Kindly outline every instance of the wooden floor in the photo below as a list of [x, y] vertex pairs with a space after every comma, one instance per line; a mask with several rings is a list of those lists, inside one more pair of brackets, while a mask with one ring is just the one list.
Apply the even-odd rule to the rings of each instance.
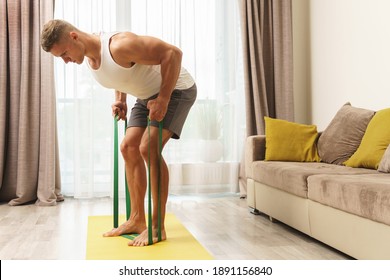
[[[167, 207], [167, 211], [175, 214], [183, 224], [204, 247], [217, 259], [228, 260], [258, 259], [279, 260], [331, 260], [348, 259], [351, 258], [281, 223], [273, 223], [264, 215], [252, 215], [246, 205], [246, 200], [232, 194], [199, 194], [197, 195], [170, 195]], [[87, 217], [91, 215], [112, 215], [112, 202], [111, 198], [79, 199], [67, 198], [56, 207], [41, 207], [30, 205], [12, 207], [4, 203], [0, 205], [0, 260], [17, 259], [21, 260], [30, 259], [42, 260], [53, 259], [72, 260], [85, 259], [86, 245]], [[120, 209], [123, 214], [125, 209]]]

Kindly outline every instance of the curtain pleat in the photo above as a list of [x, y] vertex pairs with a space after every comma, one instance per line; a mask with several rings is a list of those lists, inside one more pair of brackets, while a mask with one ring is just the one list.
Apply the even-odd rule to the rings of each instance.
[[273, 116], [280, 119], [284, 119], [290, 121], [294, 121], [294, 108], [293, 85], [293, 53], [292, 22], [292, 7], [291, 0], [287, 1], [280, 0], [278, 1], [274, 1], [273, 15], [274, 35], [274, 56], [273, 64], [274, 62], [275, 98], [275, 111]]
[[57, 201], [63, 200], [60, 190], [60, 180], [56, 120], [53, 61], [51, 56], [40, 49], [40, 34], [44, 23], [53, 17], [53, 0], [13, 1], [1, 0], [2, 11], [6, 16], [5, 24], [1, 26], [1, 54], [7, 53], [3, 72], [6, 77], [1, 77], [1, 107], [6, 109], [3, 116], [0, 130], [2, 142], [0, 148], [2, 152], [0, 201], [9, 201], [9, 205], [18, 205], [35, 201], [37, 205], [55, 205]]
[[[243, 46], [246, 111], [246, 120], [247, 136], [259, 134], [264, 134], [265, 129], [263, 116], [268, 116], [293, 121], [294, 117], [293, 91], [292, 32], [292, 15], [291, 0], [240, 0], [240, 6]], [[246, 179], [244, 161], [243, 157], [240, 166], [240, 192], [242, 196], [246, 196]]]
[[[4, 174], [6, 165], [5, 162], [6, 157], [7, 143], [6, 134], [8, 130], [7, 127], [8, 122], [7, 121], [9, 99], [9, 95], [5, 93], [9, 92], [9, 87], [8, 72], [7, 68], [9, 64], [9, 50], [7, 45], [8, 37], [8, 28], [7, 1], [1, 0], [0, 5], [0, 68], [0, 179], [3, 181], [5, 173]], [[1, 182], [0, 187], [0, 192], [3, 184]]]

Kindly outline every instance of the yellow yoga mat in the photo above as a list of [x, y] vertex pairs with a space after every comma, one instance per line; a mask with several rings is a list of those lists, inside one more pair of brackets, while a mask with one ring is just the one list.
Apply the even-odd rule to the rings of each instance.
[[[86, 259], [89, 260], [177, 260], [209, 260], [213, 259], [211, 255], [206, 250], [187, 230], [173, 214], [167, 214], [165, 221], [167, 236], [167, 240], [149, 246], [141, 247], [136, 247], [128, 246], [129, 239], [122, 237], [103, 237], [102, 234], [112, 229], [112, 216], [90, 216], [88, 219], [88, 227], [87, 240]], [[124, 214], [119, 219], [125, 221]]]

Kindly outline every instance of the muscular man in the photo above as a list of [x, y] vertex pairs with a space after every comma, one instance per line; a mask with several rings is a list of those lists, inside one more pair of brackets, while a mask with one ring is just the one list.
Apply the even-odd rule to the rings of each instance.
[[[128, 243], [133, 246], [143, 246], [148, 245], [148, 232], [145, 217], [144, 201], [145, 197], [147, 180], [145, 164], [148, 160], [148, 152], [149, 138], [147, 132], [147, 117], [151, 118], [150, 141], [151, 152], [150, 159], [153, 205], [152, 226], [153, 242], [157, 242], [157, 210], [158, 150], [158, 122], [163, 121], [163, 130], [162, 137], [163, 147], [172, 138], [179, 139], [181, 131], [188, 113], [196, 98], [196, 85], [190, 74], [181, 66], [182, 52], [176, 47], [156, 38], [147, 36], [139, 36], [130, 32], [116, 32], [97, 35], [83, 32], [64, 20], [52, 20], [45, 24], [41, 37], [41, 45], [45, 51], [63, 59], [65, 63], [71, 62], [81, 64], [87, 57], [87, 63], [93, 75], [98, 82], [105, 87], [115, 89], [115, 101], [112, 106], [113, 115], [117, 115], [124, 120], [127, 116], [126, 95], [131, 94], [137, 98], [136, 103], [132, 109], [127, 130], [120, 149], [126, 165], [126, 171], [131, 201], [131, 216], [125, 223], [104, 234], [104, 236], [116, 236], [128, 233], [139, 233], [138, 237]], [[166, 233], [164, 225], [166, 204], [168, 196], [168, 186], [169, 178], [168, 169], [164, 159], [161, 159], [161, 169], [160, 173], [161, 185], [161, 232], [162, 240], [166, 240]]]

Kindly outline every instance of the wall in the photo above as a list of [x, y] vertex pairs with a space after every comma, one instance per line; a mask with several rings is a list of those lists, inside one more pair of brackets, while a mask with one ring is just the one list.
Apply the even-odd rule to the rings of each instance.
[[[347, 101], [351, 102], [353, 106], [379, 110], [390, 106], [390, 53], [390, 18], [388, 14], [390, 7], [390, 1], [386, 0], [293, 0], [294, 51], [295, 66], [294, 70], [299, 72], [294, 76], [296, 108], [300, 106], [306, 109], [306, 116], [302, 113], [296, 113], [296, 120], [308, 123], [313, 123], [318, 125], [319, 130], [326, 128], [336, 112]], [[306, 80], [301, 76], [306, 74]]]

